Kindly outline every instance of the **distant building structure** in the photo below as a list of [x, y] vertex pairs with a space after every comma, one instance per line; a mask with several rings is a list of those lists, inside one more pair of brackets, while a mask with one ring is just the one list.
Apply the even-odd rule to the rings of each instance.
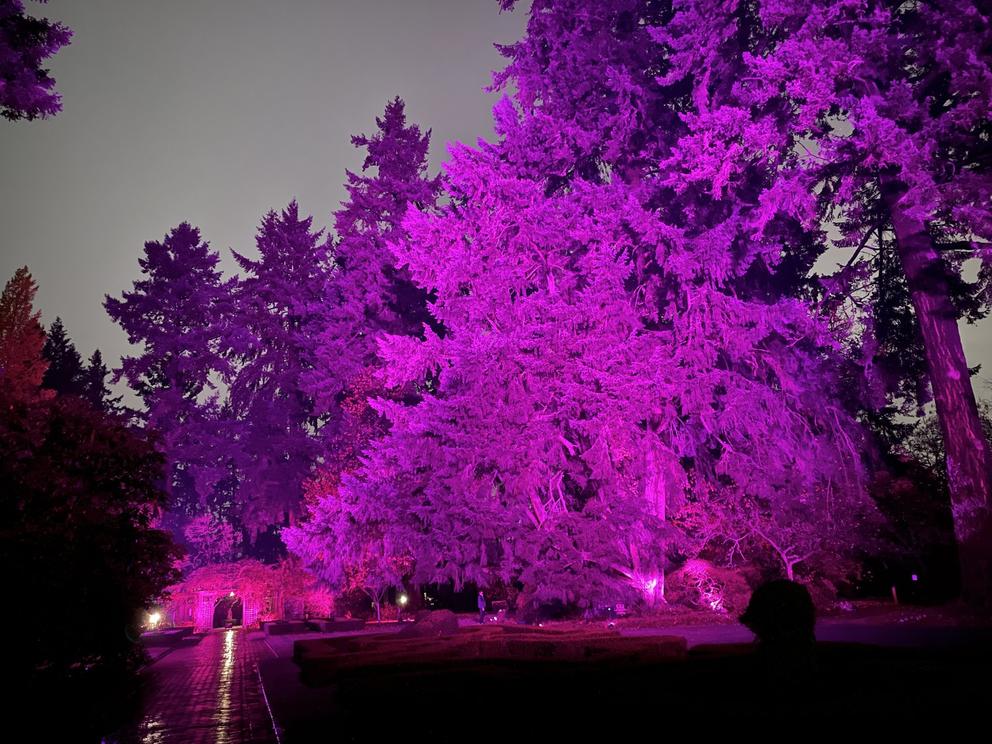
[[257, 629], [263, 621], [329, 617], [333, 614], [333, 595], [311, 575], [290, 561], [269, 566], [253, 560], [241, 561], [204, 566], [191, 571], [182, 582], [171, 587], [169, 597], [162, 610], [163, 618], [162, 627], [192, 627], [196, 633], [220, 627], [241, 626]]

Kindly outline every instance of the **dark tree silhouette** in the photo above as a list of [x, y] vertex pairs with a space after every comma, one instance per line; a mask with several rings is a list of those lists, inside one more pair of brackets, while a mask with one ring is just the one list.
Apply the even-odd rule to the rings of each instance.
[[121, 396], [113, 396], [111, 391], [107, 384], [107, 379], [110, 373], [103, 359], [101, 352], [97, 348], [90, 357], [81, 377], [83, 390], [81, 396], [96, 408], [107, 413], [118, 413], [122, 411]]
[[60, 395], [83, 395], [85, 389], [84, 376], [84, 366], [80, 355], [67, 333], [61, 318], [57, 317], [47, 332], [42, 354], [49, 364], [42, 381], [43, 387], [54, 391]]
[[33, 718], [39, 731], [54, 725], [72, 726], [74, 739], [102, 726], [97, 718], [111, 711], [106, 699], [122, 695], [132, 684], [126, 683], [144, 656], [137, 639], [146, 609], [176, 577], [171, 566], [177, 554], [170, 537], [153, 525], [166, 500], [160, 489], [162, 458], [147, 441], [114, 417], [108, 417], [77, 397], [65, 396], [29, 401], [0, 392], [0, 557], [7, 572], [7, 589], [23, 612], [4, 612], [3, 637], [18, 639], [9, 648], [7, 670], [20, 687], [14, 699], [30, 706], [55, 699], [66, 702], [59, 719]]

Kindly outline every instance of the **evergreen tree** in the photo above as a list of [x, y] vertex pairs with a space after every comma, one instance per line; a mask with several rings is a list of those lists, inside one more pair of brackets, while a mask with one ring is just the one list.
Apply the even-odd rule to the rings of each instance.
[[47, 364], [42, 352], [45, 341], [45, 334], [39, 319], [40, 311], [33, 310], [33, 301], [38, 288], [26, 266], [18, 269], [6, 285], [0, 298], [0, 386], [10, 398], [21, 400], [31, 400], [47, 397], [41, 387]]
[[[835, 223], [852, 255], [831, 286], [853, 300], [846, 309], [857, 319], [850, 327], [858, 345], [879, 355], [863, 359], [867, 367], [889, 372], [884, 391], [918, 405], [927, 393], [911, 388], [923, 360], [946, 447], [946, 464], [966, 598], [981, 604], [992, 599], [992, 455], [985, 441], [957, 324], [960, 317], [973, 321], [988, 313], [992, 272], [992, 212], [989, 208], [992, 181], [987, 174], [992, 98], [992, 25], [978, 4], [970, 1], [891, 3], [870, 0], [785, 2], [776, 0], [741, 5], [705, 0], [678, 3], [671, 18], [651, 31], [664, 50], [668, 68], [660, 80], [671, 94], [669, 107], [685, 125], [669, 159], [702, 185], [733, 189], [733, 184], [749, 184], [750, 198], [736, 201], [763, 218], [752, 225], [755, 235], [790, 221], [808, 224]], [[980, 261], [979, 281], [969, 286], [961, 273], [966, 260]], [[860, 307], [856, 288], [868, 276], [876, 283]], [[815, 259], [831, 243], [824, 239], [810, 244], [808, 254]], [[895, 356], [885, 351], [893, 342], [910, 342]], [[677, 92], [693, 90], [691, 102]]]
[[[342, 477], [357, 468], [368, 443], [385, 432], [386, 422], [368, 402], [375, 398], [396, 398], [415, 393], [410, 386], [390, 390], [381, 380], [381, 364], [377, 352], [377, 340], [386, 332], [400, 335], [421, 336], [425, 325], [435, 323], [427, 311], [428, 294], [410, 279], [408, 268], [397, 266], [387, 245], [403, 238], [402, 220], [410, 206], [426, 210], [435, 204], [441, 178], [429, 179], [425, 173], [430, 132], [422, 134], [416, 125], [407, 125], [402, 100], [397, 98], [389, 102], [373, 136], [353, 136], [352, 143], [367, 150], [361, 175], [347, 171], [348, 200], [334, 216], [338, 239], [334, 251], [335, 269], [328, 283], [328, 297], [316, 347], [315, 368], [306, 379], [320, 410], [335, 418], [324, 439], [318, 470], [305, 486], [309, 526], [284, 531], [283, 536], [292, 550], [306, 554], [313, 524], [327, 525]], [[363, 589], [377, 596], [389, 583], [392, 571], [382, 576], [368, 559], [348, 568], [350, 584], [363, 582]]]
[[383, 117], [376, 119], [378, 130], [373, 136], [352, 136], [352, 144], [367, 151], [360, 176], [348, 170], [346, 188], [350, 197], [333, 216], [338, 240], [334, 248], [335, 270], [328, 287], [327, 307], [317, 345], [316, 366], [308, 380], [322, 411], [334, 413], [340, 397], [355, 378], [363, 375], [367, 367], [377, 365], [376, 339], [383, 333], [421, 335], [424, 322], [430, 322], [426, 293], [411, 282], [407, 269], [395, 266], [387, 245], [403, 237], [401, 224], [409, 204], [422, 210], [434, 205], [440, 178], [429, 179], [426, 174], [430, 132], [422, 134], [416, 125], [407, 125], [403, 101], [398, 97], [387, 104]]
[[160, 241], [148, 241], [139, 262], [144, 277], [119, 299], [107, 296], [104, 304], [109, 315], [125, 330], [131, 343], [141, 345], [140, 354], [124, 357], [115, 378], [123, 377], [145, 405], [141, 416], [147, 428], [157, 433], [160, 450], [166, 457], [166, 490], [175, 506], [182, 500], [204, 501], [210, 490], [210, 477], [203, 477], [203, 469], [213, 465], [211, 445], [216, 428], [217, 404], [215, 390], [217, 378], [230, 370], [220, 351], [220, 339], [228, 312], [231, 288], [217, 268], [219, 257], [201, 238], [198, 229], [183, 222]]
[[23, 0], [0, 0], [0, 115], [10, 120], [44, 118], [55, 114], [61, 110], [61, 97], [54, 89], [55, 82], [41, 64], [69, 42], [72, 32], [60, 23], [26, 15]]
[[54, 391], [60, 395], [83, 395], [85, 389], [84, 378], [84, 369], [81, 357], [68, 335], [61, 319], [57, 317], [48, 330], [42, 353], [49, 364], [43, 379], [43, 387]]
[[118, 413], [122, 407], [121, 401], [122, 396], [113, 397], [111, 391], [107, 384], [107, 379], [110, 373], [103, 360], [101, 352], [97, 348], [90, 357], [82, 375], [83, 397], [87, 400], [97, 409], [109, 413]]
[[413, 580], [523, 584], [525, 601], [556, 599], [585, 603], [633, 594], [652, 604], [663, 594], [665, 565], [680, 539], [669, 523], [691, 494], [690, 477], [736, 496], [782, 504], [819, 488], [834, 494], [838, 504], [865, 504], [857, 425], [834, 399], [839, 393], [837, 349], [826, 328], [794, 300], [753, 300], [735, 295], [733, 282], [748, 266], [734, 263], [714, 236], [691, 238], [644, 203], [644, 187], [574, 174], [550, 192], [542, 162], [549, 139], [528, 137], [528, 116], [506, 101], [495, 112], [499, 144], [456, 148], [447, 164], [449, 205], [432, 212], [410, 211], [403, 225], [410, 238], [391, 244], [397, 265], [409, 266], [413, 281], [437, 294], [430, 310], [445, 335], [426, 329], [424, 338], [386, 334], [380, 344], [387, 384], [419, 386], [419, 400], [371, 402], [391, 423], [387, 435], [371, 444], [360, 468], [343, 477], [339, 491], [320, 498], [294, 547], [308, 563], [336, 585], [348, 585], [348, 570], [376, 556], [379, 577], [399, 578], [394, 566], [411, 565]]
[[[32, 725], [30, 737], [56, 741], [95, 740], [109, 728], [105, 717], [115, 712], [106, 700], [121, 700], [134, 688], [136, 671], [148, 658], [137, 639], [147, 614], [177, 576], [172, 566], [179, 553], [168, 536], [154, 524], [166, 501], [161, 488], [162, 458], [141, 433], [70, 395], [29, 402], [8, 396], [9, 389], [0, 390], [0, 557], [6, 567], [8, 590], [38, 613], [28, 628], [20, 626], [9, 613], [2, 628], [6, 636], [16, 632], [18, 640], [9, 650], [8, 670], [19, 681], [10, 701]], [[66, 715], [46, 720], [47, 701], [64, 700]]]
[[303, 482], [308, 476], [318, 453], [317, 435], [322, 422], [304, 382], [314, 367], [314, 343], [327, 297], [328, 246], [320, 231], [311, 230], [312, 217], [301, 217], [295, 200], [282, 213], [270, 212], [263, 219], [257, 235], [258, 261], [237, 253], [233, 254], [246, 275], [238, 279], [233, 296], [235, 311], [224, 338], [225, 352], [234, 369], [229, 379], [228, 413], [237, 451], [243, 524], [253, 531], [295, 516], [300, 508]]

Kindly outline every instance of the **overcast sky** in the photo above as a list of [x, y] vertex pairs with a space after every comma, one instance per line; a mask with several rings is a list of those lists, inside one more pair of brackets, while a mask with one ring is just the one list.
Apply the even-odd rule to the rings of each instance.
[[102, 311], [102, 295], [128, 289], [140, 270], [137, 261], [145, 240], [159, 239], [180, 221], [191, 221], [223, 256], [225, 269], [234, 270], [228, 249], [253, 252], [255, 229], [266, 210], [282, 208], [293, 198], [324, 227], [344, 196], [344, 170], [361, 168], [362, 154], [349, 143], [351, 134], [373, 131], [387, 100], [399, 94], [407, 103], [407, 119], [433, 131], [430, 161], [433, 173], [446, 156], [446, 142], [492, 138], [491, 109], [497, 98], [483, 90], [502, 61], [492, 42], [511, 42], [523, 35], [525, 13], [501, 13], [495, 0], [52, 0], [46, 5], [27, 2], [29, 12], [62, 21], [74, 30], [73, 42], [54, 57], [50, 67], [63, 97], [63, 111], [50, 120], [10, 123], [0, 120], [0, 283], [26, 263], [40, 286], [36, 302], [46, 324], [60, 315], [84, 357], [98, 346], [112, 363], [127, 349], [126, 336]]
[[[434, 131], [429, 161], [434, 172], [446, 156], [446, 143], [492, 136], [490, 109], [496, 98], [482, 90], [503, 61], [491, 44], [514, 41], [524, 30], [526, 3], [514, 13], [500, 13], [495, 0], [52, 0], [46, 5], [28, 2], [29, 12], [61, 20], [76, 32], [71, 45], [59, 52], [50, 65], [65, 104], [62, 113], [47, 121], [0, 123], [0, 282], [27, 263], [40, 286], [37, 301], [46, 324], [60, 315], [84, 357], [99, 346], [111, 364], [127, 349], [126, 337], [104, 314], [101, 303], [104, 293], [120, 294], [138, 275], [137, 260], [145, 240], [159, 239], [181, 220], [195, 224], [232, 270], [228, 247], [251, 253], [256, 226], [265, 211], [283, 207], [293, 198], [324, 227], [343, 197], [344, 168], [359, 169], [362, 155], [348, 142], [351, 134], [371, 131], [388, 98], [398, 95], [406, 100], [408, 119]], [[969, 364], [984, 364], [975, 392], [992, 398], [992, 322], [962, 327]]]

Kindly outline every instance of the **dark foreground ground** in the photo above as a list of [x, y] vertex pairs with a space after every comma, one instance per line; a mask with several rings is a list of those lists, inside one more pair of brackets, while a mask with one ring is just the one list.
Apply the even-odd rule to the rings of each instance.
[[[322, 637], [316, 634], [270, 637], [237, 629], [189, 637], [169, 648], [155, 650], [157, 660], [144, 670], [126, 723], [104, 738], [105, 742], [162, 744], [185, 743], [392, 741], [583, 741], [662, 740], [676, 731], [703, 736], [724, 731], [803, 740], [876, 731], [887, 734], [939, 729], [943, 740], [986, 728], [992, 694], [992, 631], [986, 626], [959, 627], [911, 615], [867, 621], [863, 618], [829, 619], [817, 625], [818, 642], [810, 659], [769, 660], [756, 653], [749, 632], [735, 623], [621, 628], [622, 636], [662, 645], [661, 635], [685, 638], [687, 646], [673, 655], [654, 654], [655, 660], [562, 661], [551, 658], [391, 660], [339, 669], [311, 666], [308, 674], [293, 658], [294, 643]], [[27, 720], [22, 710], [11, 710], [7, 717], [7, 732], [25, 731], [6, 741], [94, 741], [73, 734], [73, 699], [44, 700], [45, 718]], [[389, 630], [384, 627], [350, 635], [358, 642]], [[64, 733], [56, 739], [43, 735], [53, 722]], [[602, 624], [586, 630], [604, 631]]]
[[431, 667], [410, 668], [403, 673], [350, 678], [346, 685], [328, 687], [302, 712], [295, 700], [274, 710], [283, 717], [284, 742], [330, 741], [329, 730], [335, 741], [367, 741], [392, 730], [396, 738], [437, 741], [622, 740], [652, 734], [660, 739], [673, 731], [693, 731], [702, 735], [719, 731], [758, 732], [801, 740], [887, 729], [891, 732], [938, 726], [952, 741], [986, 723], [989, 685], [971, 658], [826, 646], [818, 649], [814, 674], [775, 680], [754, 658], [734, 653], [739, 649], [715, 648], [697, 651], [685, 662], [637, 665], [495, 662], [482, 665], [463, 662]]
[[[992, 637], [985, 630], [894, 628], [895, 646], [820, 641], [808, 658], [766, 658], [750, 643], [698, 643], [677, 658], [641, 662], [637, 660], [565, 661], [550, 659], [449, 659], [345, 669], [329, 677], [300, 666], [286, 656], [260, 661], [260, 671], [283, 742], [397, 740], [464, 741], [614, 741], [645, 737], [661, 739], [675, 730], [704, 735], [718, 731], [754, 732], [776, 738], [815, 738], [869, 731], [908, 732], [937, 725], [947, 737], [985, 726], [989, 708]], [[885, 643], [885, 627], [874, 627], [870, 635]], [[825, 635], [844, 636], [837, 623]], [[720, 632], [697, 627], [691, 633]], [[725, 626], [724, 632], [739, 634], [739, 629]]]

